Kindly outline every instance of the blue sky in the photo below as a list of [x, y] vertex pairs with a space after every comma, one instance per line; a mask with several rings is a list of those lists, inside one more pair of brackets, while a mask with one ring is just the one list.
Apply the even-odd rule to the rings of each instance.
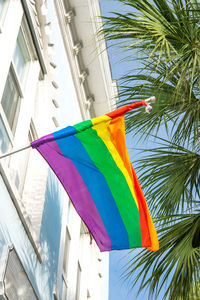
[[[133, 256], [133, 254], [127, 254], [131, 251], [123, 250], [118, 251], [110, 251], [110, 270], [109, 293], [109, 300], [148, 300], [148, 291], [140, 293], [138, 296], [137, 292], [140, 282], [138, 284], [135, 288], [131, 288], [131, 280], [128, 281], [123, 278], [123, 273], [125, 269], [127, 264]], [[130, 66], [130, 62], [126, 63], [121, 61], [123, 58], [123, 54], [121, 51], [117, 51], [117, 46], [109, 49], [109, 58], [111, 63], [112, 73], [113, 79], [116, 79], [125, 74], [128, 70], [128, 68], [134, 69], [134, 66]], [[110, 12], [119, 11], [121, 12], [125, 10], [125, 7], [116, 0], [100, 0], [101, 5], [102, 15], [106, 15], [110, 13]], [[127, 146], [129, 151], [133, 144], [134, 144], [132, 139], [129, 135], [127, 138]], [[157, 300], [160, 300], [164, 297], [162, 292]], [[133, 155], [130, 151], [130, 157]], [[135, 272], [135, 277], [137, 274]], [[139, 252], [138, 250], [135, 251]], [[145, 147], [145, 145], [142, 146]]]

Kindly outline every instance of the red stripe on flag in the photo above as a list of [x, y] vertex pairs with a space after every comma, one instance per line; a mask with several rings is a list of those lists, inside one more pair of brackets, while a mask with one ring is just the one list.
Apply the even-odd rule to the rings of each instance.
[[122, 115], [129, 111], [131, 111], [131, 110], [144, 105], [145, 106], [149, 105], [144, 101], [146, 100], [141, 100], [143, 101], [140, 101], [124, 106], [117, 109], [107, 114], [105, 114], [111, 118], [114, 118]]

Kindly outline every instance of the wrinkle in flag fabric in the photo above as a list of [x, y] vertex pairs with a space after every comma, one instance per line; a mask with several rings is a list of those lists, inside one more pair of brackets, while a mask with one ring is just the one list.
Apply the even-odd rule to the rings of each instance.
[[105, 115], [70, 126], [41, 138], [31, 143], [32, 147], [37, 149], [53, 170], [67, 192], [77, 212], [93, 236], [98, 246], [101, 251], [108, 251], [116, 249], [128, 249], [138, 247], [144, 247], [155, 252], [159, 247], [156, 231], [151, 218], [145, 199], [135, 172], [131, 164], [126, 146], [125, 131], [124, 113], [138, 106], [146, 105], [144, 100], [131, 105], [125, 106]]

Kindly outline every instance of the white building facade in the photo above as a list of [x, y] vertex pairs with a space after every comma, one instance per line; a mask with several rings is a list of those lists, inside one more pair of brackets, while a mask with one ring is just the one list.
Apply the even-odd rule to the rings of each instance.
[[[116, 84], [112, 80], [105, 42], [102, 38], [98, 39], [96, 33], [101, 26], [99, 0], [51, 0], [47, 1], [37, 0], [0, 0], [0, 78], [0, 154], [19, 148], [40, 137], [59, 129], [108, 112], [115, 108], [115, 98], [117, 94]], [[46, 163], [36, 150], [28, 149], [0, 160], [0, 299], [36, 299], [47, 300], [56, 299], [83, 300], [87, 299], [100, 300], [108, 300], [108, 253], [101, 254], [93, 239], [75, 211], [66, 193]]]

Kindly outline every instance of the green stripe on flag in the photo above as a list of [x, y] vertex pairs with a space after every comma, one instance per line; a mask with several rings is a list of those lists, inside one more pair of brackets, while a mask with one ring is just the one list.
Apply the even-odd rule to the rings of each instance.
[[125, 227], [128, 234], [130, 247], [142, 247], [141, 236], [140, 223], [139, 212], [132, 195], [126, 180], [123, 174], [116, 164], [111, 154], [102, 140], [97, 134], [96, 130], [89, 128], [83, 132], [80, 132], [75, 135], [81, 142], [84, 147], [92, 160], [101, 173], [103, 174], [112, 194], [114, 198]]

